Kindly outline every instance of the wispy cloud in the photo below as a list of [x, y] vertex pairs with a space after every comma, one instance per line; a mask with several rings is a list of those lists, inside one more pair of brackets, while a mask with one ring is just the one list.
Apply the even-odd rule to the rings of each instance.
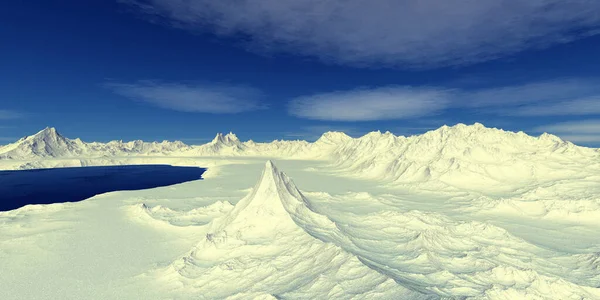
[[289, 113], [295, 116], [308, 119], [338, 121], [365, 121], [399, 119], [410, 119], [441, 114], [451, 109], [458, 109], [468, 112], [490, 115], [520, 117], [553, 116], [581, 116], [600, 115], [600, 80], [584, 79], [565, 79], [491, 88], [462, 90], [440, 87], [424, 87], [396, 86], [333, 92], [306, 96], [291, 100], [288, 107]]
[[503, 87], [465, 91], [459, 94], [456, 103], [484, 112], [502, 115], [519, 116], [550, 116], [589, 115], [600, 114], [600, 80], [594, 79], [572, 79], [555, 80]]
[[0, 120], [9, 120], [18, 119], [23, 117], [25, 116], [21, 113], [15, 111], [9, 110], [4, 110], [0, 109]]
[[594, 119], [590, 120], [586, 120], [565, 122], [540, 126], [532, 130], [539, 133], [544, 132], [551, 133], [561, 137], [563, 139], [576, 143], [600, 143], [600, 119]]
[[406, 119], [436, 114], [445, 108], [449, 102], [451, 91], [443, 89], [434, 88], [394, 87], [384, 87], [371, 89], [361, 89], [312, 95], [294, 99], [289, 103], [288, 110], [290, 114], [307, 119], [338, 121], [366, 121], [400, 119]]
[[537, 105], [531, 105], [523, 107], [511, 113], [518, 116], [555, 116], [584, 115], [600, 115], [600, 95], [594, 97], [549, 103], [545, 103]]
[[600, 95], [600, 80], [590, 79], [583, 79], [565, 78], [538, 82], [533, 82], [524, 84], [482, 89], [475, 89], [461, 94], [461, 97], [466, 106], [473, 107], [496, 107], [509, 105], [511, 106], [518, 105], [537, 104], [552, 101], [565, 101], [595, 95]]
[[541, 48], [600, 33], [597, 29], [600, 23], [600, 2], [587, 0], [560, 1], [556, 0], [400, 0], [381, 0], [375, 1], [353, 0], [241, 0], [237, 1], [191, 0], [119, 0], [119, 2], [129, 4], [148, 16], [162, 18], [175, 27], [224, 35], [242, 34], [251, 38], [251, 47], [264, 50], [289, 52], [312, 56], [334, 63], [370, 66], [397, 66], [430, 67], [476, 63], [508, 55], [532, 48]]
[[142, 101], [159, 107], [178, 111], [223, 114], [237, 113], [265, 108], [265, 107], [260, 101], [262, 94], [259, 90], [250, 87], [219, 84], [195, 84], [169, 83], [153, 81], [140, 81], [133, 83], [105, 83], [104, 86], [121, 95], [138, 101]]

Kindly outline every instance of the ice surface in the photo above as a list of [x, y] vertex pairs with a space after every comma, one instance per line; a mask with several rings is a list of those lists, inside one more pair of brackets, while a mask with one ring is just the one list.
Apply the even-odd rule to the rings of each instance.
[[548, 134], [536, 137], [475, 125], [458, 124], [408, 138], [375, 131], [357, 139], [338, 132], [327, 133], [314, 143], [302, 141], [242, 142], [233, 134], [220, 134], [206, 145], [190, 146], [179, 143], [112, 142], [104, 144], [68, 140], [51, 128], [0, 148], [0, 167], [7, 169], [122, 164], [170, 164], [208, 167], [205, 180], [143, 191], [106, 193], [78, 203], [28, 206], [0, 214], [0, 299], [403, 299], [600, 299], [600, 151], [578, 146]]

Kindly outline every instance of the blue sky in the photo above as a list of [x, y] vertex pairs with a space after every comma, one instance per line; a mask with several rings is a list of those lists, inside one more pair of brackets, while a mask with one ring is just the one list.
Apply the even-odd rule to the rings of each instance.
[[535, 134], [548, 131], [581, 145], [600, 145], [600, 26], [600, 3], [580, 0], [558, 2], [549, 0], [484, 0], [476, 2], [464, 0], [342, 1], [290, 0], [194, 1], [172, 0], [127, 0], [8, 1], [0, 5], [0, 145], [52, 125], [64, 135], [86, 141], [179, 139], [191, 144], [204, 143], [218, 132], [236, 132], [243, 140], [312, 139], [329, 130], [342, 130], [356, 137], [372, 130], [390, 131], [399, 135], [417, 134], [448, 124], [480, 122], [487, 126]]

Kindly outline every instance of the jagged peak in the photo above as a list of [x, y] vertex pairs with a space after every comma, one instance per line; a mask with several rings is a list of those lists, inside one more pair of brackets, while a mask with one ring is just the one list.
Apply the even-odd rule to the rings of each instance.
[[234, 133], [230, 132], [229, 133], [225, 135], [222, 133], [217, 133], [216, 137], [210, 142], [213, 144], [221, 144], [230, 145], [239, 144], [240, 142], [238, 138]]
[[[271, 160], [266, 162], [260, 178], [250, 193], [236, 204], [233, 210], [224, 219], [217, 231], [224, 230], [244, 231], [248, 234], [257, 235], [271, 235], [284, 228], [295, 228], [296, 226], [286, 208], [294, 203], [301, 203], [308, 206], [304, 197], [289, 177], [279, 170]], [[247, 231], [251, 228], [251, 232]]]
[[230, 131], [229, 133], [225, 135], [225, 139], [226, 138], [230, 140], [235, 140], [239, 141], [238, 137], [237, 136], [237, 135]]
[[35, 136], [60, 136], [60, 135], [56, 129], [57, 128], [51, 127], [46, 127], [34, 135]]
[[[293, 183], [289, 183], [290, 187], [286, 184], [289, 179], [284, 173], [279, 171], [278, 169], [270, 159], [265, 164], [262, 174], [259, 180], [253, 189], [252, 193], [250, 198], [255, 198], [259, 197], [279, 195], [283, 188], [289, 187], [296, 188]], [[264, 199], [258, 199], [260, 201]]]
[[27, 136], [19, 140], [20, 143], [20, 141], [33, 140], [51, 140], [66, 139], [53, 127], [47, 127], [33, 135], [29, 136]]

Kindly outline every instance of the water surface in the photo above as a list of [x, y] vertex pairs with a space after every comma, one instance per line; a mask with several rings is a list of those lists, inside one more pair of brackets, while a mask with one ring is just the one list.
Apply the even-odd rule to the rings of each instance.
[[121, 166], [82, 167], [27, 170], [17, 171], [0, 171], [0, 211], [12, 210], [30, 204], [45, 204], [81, 201], [98, 194], [114, 191], [135, 190], [166, 186], [200, 179], [206, 169], [195, 167], [177, 167], [165, 165], [129, 165]]

